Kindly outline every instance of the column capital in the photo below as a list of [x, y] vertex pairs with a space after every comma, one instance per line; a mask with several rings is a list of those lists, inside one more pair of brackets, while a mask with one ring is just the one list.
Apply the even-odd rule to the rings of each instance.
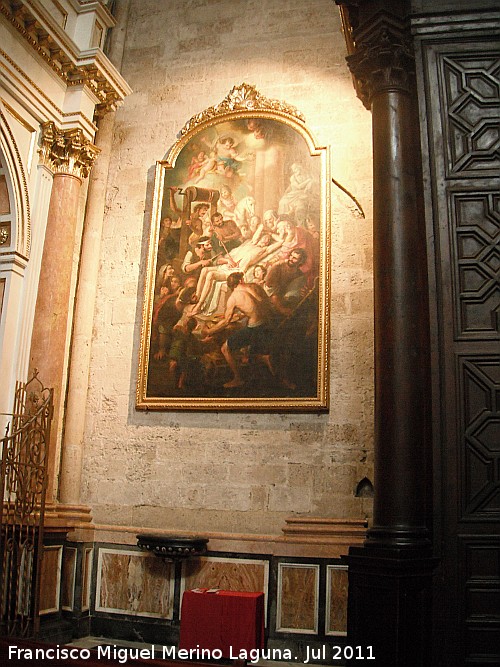
[[411, 38], [406, 23], [396, 17], [382, 12], [370, 26], [369, 30], [360, 29], [354, 32], [355, 52], [346, 58], [350, 70], [356, 82], [357, 93], [366, 108], [370, 109], [373, 98], [380, 93], [390, 91], [409, 92], [415, 69], [415, 61], [411, 44]]
[[100, 150], [85, 137], [81, 129], [75, 128], [64, 130], [57, 128], [53, 122], [49, 121], [41, 124], [41, 138], [39, 152], [41, 163], [45, 166], [54, 174], [67, 174], [75, 176], [84, 180], [89, 174], [93, 164]]

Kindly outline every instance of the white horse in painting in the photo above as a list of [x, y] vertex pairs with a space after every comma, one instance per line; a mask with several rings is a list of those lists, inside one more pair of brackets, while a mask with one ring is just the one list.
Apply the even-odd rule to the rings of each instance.
[[240, 228], [243, 225], [249, 225], [250, 218], [255, 215], [255, 201], [254, 197], [250, 196], [246, 196], [239, 201], [236, 206], [234, 212], [236, 222]]

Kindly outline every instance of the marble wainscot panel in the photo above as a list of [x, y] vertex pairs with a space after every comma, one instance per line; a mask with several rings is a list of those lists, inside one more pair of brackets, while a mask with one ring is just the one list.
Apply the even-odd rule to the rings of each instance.
[[62, 582], [61, 603], [62, 609], [69, 611], [73, 611], [75, 604], [75, 588], [76, 578], [77, 556], [77, 549], [74, 547], [66, 547], [63, 552], [62, 563]]
[[347, 604], [348, 582], [348, 570], [347, 566], [327, 565], [327, 591], [325, 629], [325, 635], [345, 635], [347, 631]]
[[168, 619], [172, 619], [173, 611], [174, 563], [161, 559], [153, 555], [130, 550], [124, 550], [100, 548], [98, 556], [96, 598], [96, 612], [112, 612], [121, 614]]
[[63, 550], [63, 546], [45, 546], [43, 549], [43, 554], [40, 579], [41, 579], [40, 588], [40, 614], [42, 615], [59, 611], [60, 607], [61, 579], [61, 573]]
[[277, 632], [318, 633], [318, 615], [319, 581], [320, 566], [312, 564], [286, 563], [278, 563], [278, 592], [276, 628]]
[[83, 555], [82, 566], [82, 611], [88, 611], [90, 608], [91, 591], [92, 581], [92, 568], [94, 551], [92, 547], [85, 547]]

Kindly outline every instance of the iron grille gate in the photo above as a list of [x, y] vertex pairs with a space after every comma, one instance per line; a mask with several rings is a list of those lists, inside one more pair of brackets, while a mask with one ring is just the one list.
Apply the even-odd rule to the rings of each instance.
[[4, 636], [33, 637], [37, 635], [39, 627], [39, 580], [43, 538], [43, 524], [47, 483], [47, 452], [53, 408], [53, 390], [43, 387], [36, 370], [33, 376], [27, 383], [17, 382], [11, 423], [6, 427], [6, 434], [1, 441], [1, 471], [0, 488], [3, 501], [0, 522], [0, 634]]

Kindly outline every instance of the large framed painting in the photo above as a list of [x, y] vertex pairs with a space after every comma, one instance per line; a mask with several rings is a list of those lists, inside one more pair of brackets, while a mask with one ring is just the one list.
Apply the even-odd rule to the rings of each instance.
[[221, 103], [196, 115], [184, 127], [164, 160], [157, 163], [152, 208], [151, 235], [147, 263], [136, 402], [137, 409], [160, 410], [320, 411], [328, 408], [330, 218], [329, 163], [328, 148], [317, 146], [300, 113], [288, 104], [262, 96], [254, 87], [244, 84], [234, 88]]

